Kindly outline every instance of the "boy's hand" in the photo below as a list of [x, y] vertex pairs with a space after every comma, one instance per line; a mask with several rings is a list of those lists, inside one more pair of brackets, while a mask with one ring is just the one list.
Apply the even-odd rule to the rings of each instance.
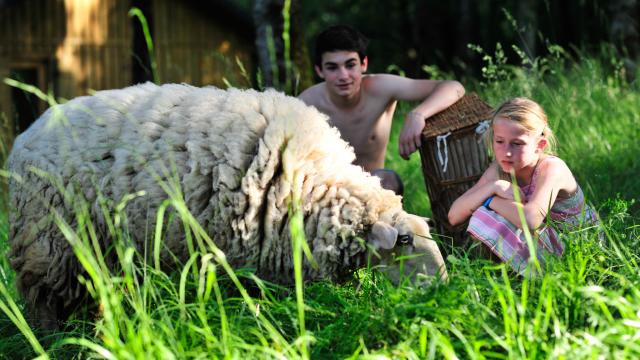
[[412, 111], [407, 114], [399, 138], [399, 150], [400, 156], [408, 161], [410, 154], [418, 150], [421, 145], [421, 137], [422, 131], [425, 125], [425, 116], [418, 112]]

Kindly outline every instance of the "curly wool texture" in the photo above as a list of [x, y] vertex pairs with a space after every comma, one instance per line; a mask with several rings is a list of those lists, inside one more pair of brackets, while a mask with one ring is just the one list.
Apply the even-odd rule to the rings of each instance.
[[[283, 284], [293, 282], [293, 262], [288, 223], [288, 207], [293, 198], [301, 200], [306, 237], [318, 267], [304, 266], [305, 279], [335, 279], [366, 263], [366, 246], [356, 238], [365, 238], [372, 224], [384, 217], [390, 220], [402, 212], [400, 197], [380, 186], [380, 181], [352, 164], [354, 152], [340, 137], [338, 131], [328, 125], [326, 116], [296, 99], [274, 91], [224, 90], [172, 84], [159, 86], [149, 83], [119, 90], [101, 91], [92, 96], [78, 98], [48, 110], [33, 126], [17, 138], [8, 162], [10, 171], [20, 175], [10, 181], [10, 198], [14, 209], [10, 215], [11, 262], [17, 274], [17, 286], [30, 304], [46, 302], [48, 308], [67, 309], [77, 303], [83, 291], [76, 278], [82, 271], [69, 244], [53, 220], [49, 207], [56, 210], [73, 226], [75, 202], [61, 191], [80, 192], [90, 205], [89, 212], [104, 250], [112, 246], [103, 209], [103, 198], [118, 202], [131, 194], [144, 190], [145, 194], [129, 199], [125, 208], [129, 231], [139, 252], [149, 248], [157, 209], [168, 196], [159, 179], [177, 182], [189, 210], [225, 254], [232, 267], [256, 267], [258, 276]], [[189, 257], [183, 227], [175, 221], [168, 225], [163, 258], [169, 259], [167, 249], [183, 261]]]

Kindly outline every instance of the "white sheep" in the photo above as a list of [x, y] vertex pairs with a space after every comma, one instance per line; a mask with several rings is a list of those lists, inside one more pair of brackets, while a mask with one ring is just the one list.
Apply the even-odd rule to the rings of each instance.
[[[16, 140], [8, 161], [9, 171], [16, 175], [10, 179], [10, 260], [16, 272], [17, 285], [37, 322], [45, 325], [63, 319], [80, 303], [85, 291], [77, 278], [83, 271], [70, 246], [53, 221], [52, 208], [74, 225], [74, 202], [63, 194], [78, 192], [90, 203], [89, 211], [104, 250], [113, 244], [106, 223], [103, 198], [117, 202], [142, 190], [144, 195], [132, 197], [125, 207], [128, 229], [135, 245], [141, 253], [150, 248], [156, 213], [162, 201], [168, 197], [164, 184], [177, 183], [189, 210], [224, 253], [232, 267], [253, 267], [259, 277], [287, 285], [293, 281], [293, 262], [288, 223], [288, 207], [293, 199], [299, 199], [304, 217], [304, 231], [317, 266], [304, 265], [304, 280], [337, 279], [365, 264], [372, 249], [386, 257], [390, 252], [423, 254], [405, 261], [405, 271], [447, 278], [444, 262], [435, 242], [429, 239], [429, 229], [423, 219], [403, 212], [400, 197], [381, 187], [378, 179], [352, 164], [354, 154], [352, 149], [327, 122], [327, 117], [296, 99], [271, 90], [262, 93], [251, 90], [204, 88], [173, 84], [159, 86], [148, 83], [119, 90], [101, 91], [92, 96], [81, 97], [50, 109]], [[163, 254], [164, 263], [174, 257], [183, 261], [189, 257], [183, 226], [175, 221], [167, 226]]]

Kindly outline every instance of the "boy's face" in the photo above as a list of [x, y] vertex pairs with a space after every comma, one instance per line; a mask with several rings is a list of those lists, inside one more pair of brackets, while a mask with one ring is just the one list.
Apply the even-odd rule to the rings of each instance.
[[328, 90], [338, 96], [349, 97], [359, 93], [362, 79], [362, 75], [366, 70], [368, 61], [366, 57], [361, 61], [357, 52], [351, 51], [332, 51], [334, 52], [323, 52], [321, 66], [314, 66], [318, 76], [325, 80]]

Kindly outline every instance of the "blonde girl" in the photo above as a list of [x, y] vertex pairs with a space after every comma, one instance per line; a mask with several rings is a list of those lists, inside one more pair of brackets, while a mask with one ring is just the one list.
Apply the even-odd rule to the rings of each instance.
[[[522, 230], [523, 224], [519, 217], [517, 207], [521, 206], [528, 228], [534, 230], [534, 239], [537, 243], [537, 256], [541, 262], [546, 251], [560, 256], [565, 248], [554, 229], [545, 225], [547, 216], [553, 220], [570, 228], [584, 222], [597, 222], [597, 215], [589, 205], [585, 204], [583, 192], [565, 162], [552, 154], [555, 140], [544, 111], [536, 102], [526, 98], [518, 97], [507, 101], [498, 107], [491, 116], [492, 124], [488, 135], [492, 142], [492, 148], [495, 159], [476, 184], [454, 202], [448, 214], [449, 221], [454, 226], [470, 218], [467, 231], [474, 238], [482, 242], [501, 260], [510, 264], [520, 274], [526, 266], [530, 253]], [[516, 190], [520, 196], [522, 205], [515, 201], [513, 186], [509, 174], [514, 174], [517, 182]]]

